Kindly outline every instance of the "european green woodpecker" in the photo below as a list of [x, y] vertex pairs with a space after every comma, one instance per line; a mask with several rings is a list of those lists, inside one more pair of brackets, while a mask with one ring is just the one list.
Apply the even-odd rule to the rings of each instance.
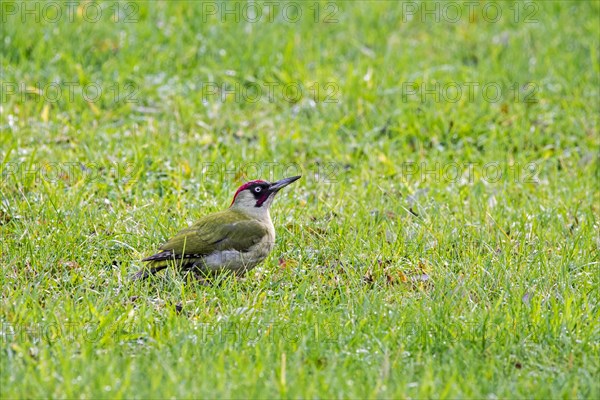
[[229, 271], [241, 276], [264, 260], [274, 247], [275, 237], [275, 230], [270, 216], [269, 209], [277, 192], [302, 176], [295, 176], [272, 183], [261, 180], [256, 180], [245, 183], [237, 189], [230, 206], [227, 210], [207, 215], [189, 227], [182, 230], [160, 247], [161, 252], [141, 260], [148, 263], [146, 267], [134, 275], [132, 279], [144, 279], [167, 267], [171, 264], [184, 271], [191, 271], [207, 276], [222, 272]]

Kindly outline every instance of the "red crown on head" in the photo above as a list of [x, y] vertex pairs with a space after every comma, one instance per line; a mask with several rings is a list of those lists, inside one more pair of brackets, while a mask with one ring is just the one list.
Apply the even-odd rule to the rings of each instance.
[[251, 186], [255, 184], [267, 183], [266, 181], [262, 180], [253, 180], [245, 183], [238, 188], [233, 198], [232, 202], [230, 206], [234, 203], [237, 197], [240, 192], [247, 189]]

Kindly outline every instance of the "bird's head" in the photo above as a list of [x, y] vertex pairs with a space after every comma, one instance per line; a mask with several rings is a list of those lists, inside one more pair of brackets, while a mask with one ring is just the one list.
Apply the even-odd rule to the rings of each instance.
[[299, 179], [302, 176], [293, 176], [295, 177], [286, 178], [272, 183], [261, 180], [254, 180], [245, 183], [238, 188], [233, 198], [230, 208], [238, 210], [246, 214], [259, 216], [262, 215], [267, 215], [270, 206], [277, 192], [286, 186]]

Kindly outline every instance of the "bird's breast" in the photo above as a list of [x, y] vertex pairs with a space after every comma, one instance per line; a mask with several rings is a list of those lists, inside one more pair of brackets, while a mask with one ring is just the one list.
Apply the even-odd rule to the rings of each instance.
[[202, 263], [202, 267], [206, 268], [213, 271], [224, 270], [230, 270], [242, 273], [249, 271], [265, 259], [273, 249], [275, 244], [275, 232], [272, 224], [267, 224], [267, 234], [259, 241], [245, 251], [232, 250], [227, 250], [217, 251], [203, 258]]

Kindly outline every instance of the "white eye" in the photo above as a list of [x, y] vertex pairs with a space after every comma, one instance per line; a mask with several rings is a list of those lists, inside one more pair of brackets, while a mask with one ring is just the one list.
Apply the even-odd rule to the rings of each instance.
[[257, 187], [253, 190], [257, 193], [259, 193], [263, 190], [262, 189], [261, 187]]

